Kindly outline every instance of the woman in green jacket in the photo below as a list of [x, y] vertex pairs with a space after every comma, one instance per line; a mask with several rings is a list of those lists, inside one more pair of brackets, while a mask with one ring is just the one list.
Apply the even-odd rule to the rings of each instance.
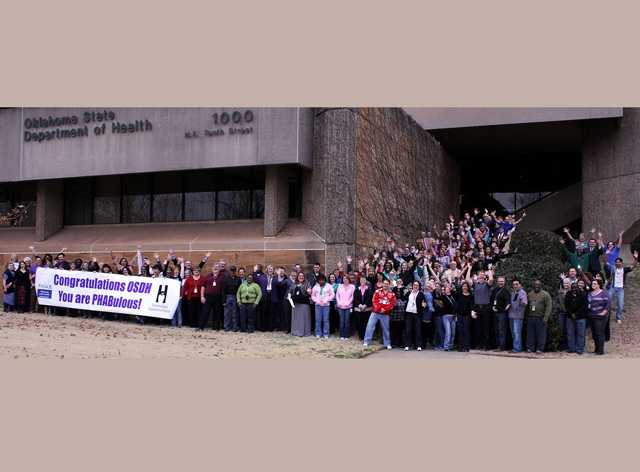
[[254, 281], [253, 276], [250, 272], [239, 287], [236, 295], [239, 308], [239, 317], [240, 331], [243, 332], [253, 333], [255, 329], [255, 309], [258, 305], [262, 296], [261, 287]]

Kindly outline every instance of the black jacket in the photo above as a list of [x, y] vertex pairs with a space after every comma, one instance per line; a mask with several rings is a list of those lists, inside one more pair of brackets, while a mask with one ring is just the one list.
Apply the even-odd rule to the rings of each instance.
[[493, 311], [497, 313], [501, 312], [505, 312], [508, 310], [506, 308], [511, 302], [510, 290], [505, 286], [501, 288], [496, 286], [492, 292], [490, 302], [493, 308]]
[[454, 314], [461, 316], [471, 316], [471, 312], [474, 306], [473, 295], [474, 294], [464, 295], [461, 292], [456, 298], [454, 308]]
[[374, 293], [371, 287], [367, 287], [363, 297], [359, 286], [357, 286], [354, 291], [353, 303], [353, 307], [355, 308], [362, 304], [366, 305], [368, 308], [372, 308], [373, 304], [373, 295]]
[[[426, 308], [422, 303], [426, 304], [426, 299], [423, 292], [419, 290], [416, 297], [416, 301], [417, 315], [422, 316]], [[409, 297], [409, 296], [411, 292], [410, 290], [404, 297], [406, 302], [408, 303]], [[406, 305], [405, 307], [405, 312], [406, 310]]]
[[569, 317], [573, 319], [583, 319], [587, 318], [588, 312], [588, 300], [586, 291], [579, 290], [575, 292], [571, 290], [565, 295], [565, 308]]
[[450, 314], [454, 314], [455, 299], [453, 295], [447, 296], [443, 293], [439, 293], [441, 294], [434, 295], [434, 314], [437, 316], [447, 315]]

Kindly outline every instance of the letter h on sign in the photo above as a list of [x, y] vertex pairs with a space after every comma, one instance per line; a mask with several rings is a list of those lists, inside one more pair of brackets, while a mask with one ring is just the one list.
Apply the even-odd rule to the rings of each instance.
[[166, 303], [166, 299], [168, 290], [168, 285], [162, 285], [160, 286], [159, 286], [157, 295], [156, 299], [156, 303], [158, 303], [161, 296], [163, 299], [162, 303]]

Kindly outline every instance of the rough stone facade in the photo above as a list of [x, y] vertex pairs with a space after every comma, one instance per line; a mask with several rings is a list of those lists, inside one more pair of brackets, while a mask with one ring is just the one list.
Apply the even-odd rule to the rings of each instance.
[[594, 227], [602, 231], [606, 238], [614, 240], [620, 231], [625, 231], [624, 242], [629, 243], [640, 234], [640, 139], [640, 108], [625, 108], [621, 120], [600, 120], [586, 123], [584, 129], [582, 174], [583, 180], [583, 203], [582, 210], [584, 231]]
[[359, 255], [381, 245], [389, 235], [401, 242], [415, 241], [422, 231], [437, 223], [441, 228], [450, 213], [458, 214], [459, 183], [459, 170], [456, 162], [435, 139], [432, 135], [422, 129], [409, 115], [397, 108], [361, 108], [356, 111], [357, 138], [356, 151], [357, 183], [357, 214], [356, 219], [357, 235], [356, 239]]
[[319, 109], [317, 110], [315, 120], [313, 170], [305, 173], [303, 179], [303, 221], [315, 230], [326, 242], [326, 264], [331, 266], [348, 255], [359, 256], [382, 244], [389, 235], [401, 241], [415, 240], [423, 230], [436, 223], [441, 226], [449, 213], [457, 213], [459, 189], [459, 170], [454, 160], [435, 139], [399, 108]]
[[338, 259], [344, 260], [347, 254], [353, 255], [355, 250], [355, 183], [356, 116], [351, 109], [318, 109], [315, 114], [314, 133], [313, 171], [303, 171], [303, 195], [302, 218], [326, 243], [326, 265], [332, 267]]

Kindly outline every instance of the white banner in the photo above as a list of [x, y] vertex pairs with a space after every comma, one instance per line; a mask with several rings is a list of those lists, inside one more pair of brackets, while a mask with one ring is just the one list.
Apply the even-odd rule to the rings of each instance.
[[45, 268], [38, 268], [36, 275], [36, 292], [39, 304], [44, 305], [95, 311], [171, 319], [180, 300], [181, 284], [177, 279], [143, 277], [94, 272], [73, 271]]

